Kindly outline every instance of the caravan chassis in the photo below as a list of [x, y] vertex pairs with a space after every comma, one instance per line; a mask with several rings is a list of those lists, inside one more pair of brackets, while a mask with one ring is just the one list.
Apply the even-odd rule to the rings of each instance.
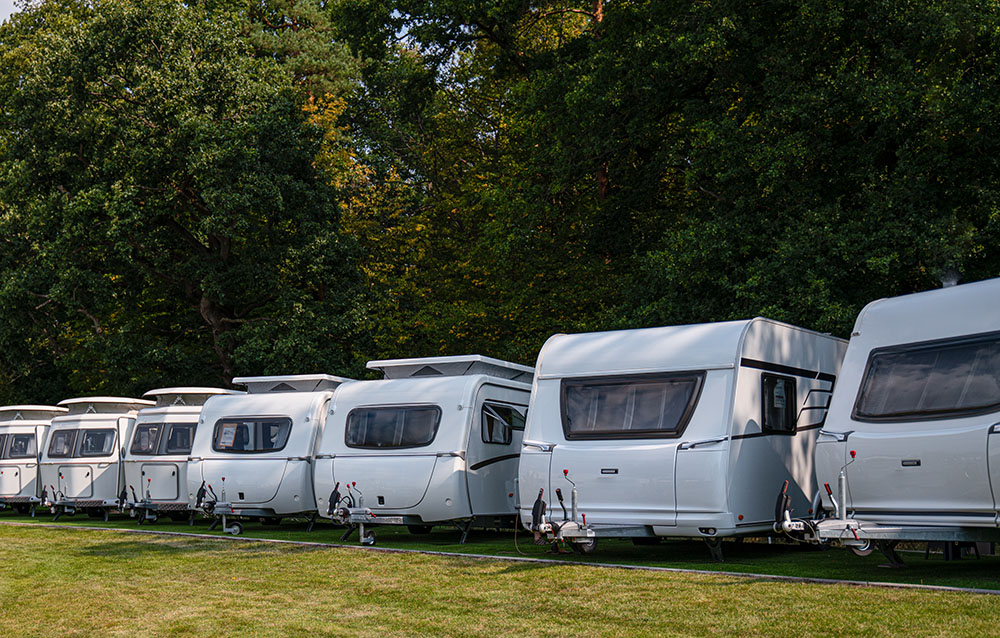
[[[838, 490], [835, 498], [828, 483], [824, 487], [837, 510], [836, 514], [830, 517], [813, 519], [792, 519], [790, 515], [790, 502], [785, 493], [788, 487], [787, 480], [783, 485], [776, 504], [774, 531], [799, 542], [821, 545], [831, 543], [860, 551], [873, 545], [887, 558], [891, 567], [904, 567], [904, 562], [894, 550], [899, 541], [928, 542], [934, 541], [953, 542], [1000, 542], [1000, 528], [987, 528], [923, 525], [886, 525], [854, 518], [855, 512], [848, 512], [846, 504], [846, 474], [842, 468], [838, 480]], [[819, 512], [820, 494], [818, 491], [813, 502], [812, 512]]]
[[43, 499], [36, 496], [13, 496], [11, 497], [0, 497], [0, 511], [10, 508], [21, 514], [28, 514], [34, 519], [38, 506], [43, 505]]

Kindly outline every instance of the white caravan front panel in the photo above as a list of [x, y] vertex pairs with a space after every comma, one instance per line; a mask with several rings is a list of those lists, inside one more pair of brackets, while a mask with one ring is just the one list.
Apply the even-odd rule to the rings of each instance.
[[235, 457], [223, 459], [205, 459], [202, 463], [202, 477], [213, 489], [220, 498], [239, 505], [257, 505], [269, 503], [276, 496], [286, 469], [286, 458]]
[[0, 496], [16, 496], [21, 493], [22, 485], [21, 468], [14, 466], [0, 466]]
[[948, 524], [980, 526], [994, 523], [995, 508], [987, 462], [988, 432], [996, 416], [986, 415], [956, 422], [944, 421], [906, 424], [905, 432], [893, 427], [882, 433], [875, 428], [850, 434], [847, 445], [857, 456], [846, 468], [849, 495], [848, 506], [857, 518], [876, 522], [905, 519], [916, 524], [938, 524], [947, 516]]
[[87, 464], [77, 464], [73, 465], [58, 465], [58, 479], [57, 490], [67, 498], [86, 499], [92, 498], [94, 494], [94, 479], [95, 467]]
[[341, 483], [340, 493], [346, 494], [346, 486], [353, 482], [363, 490], [366, 506], [375, 509], [405, 509], [416, 507], [424, 497], [434, 471], [437, 456], [434, 452], [422, 454], [418, 452], [408, 455], [401, 452], [397, 454], [377, 454], [337, 455], [333, 463], [333, 479]]
[[147, 497], [155, 501], [176, 501], [180, 495], [180, 466], [175, 463], [147, 462], [140, 465], [141, 484], [141, 492], [138, 492], [139, 486], [135, 486], [140, 499]]

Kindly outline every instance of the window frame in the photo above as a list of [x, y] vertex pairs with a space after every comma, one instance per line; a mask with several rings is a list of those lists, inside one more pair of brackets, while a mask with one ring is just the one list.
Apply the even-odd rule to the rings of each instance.
[[0, 458], [5, 458], [5, 449], [7, 444], [8, 438], [8, 433], [4, 432], [0, 434]]
[[[399, 405], [381, 405], [357, 406], [349, 411], [345, 420], [344, 445], [353, 449], [376, 450], [392, 450], [415, 449], [430, 446], [436, 439], [444, 412], [438, 404], [401, 404]], [[395, 446], [367, 446], [349, 443], [349, 437], [351, 418], [356, 412], [374, 410], [406, 410], [409, 409], [432, 410], [436, 412], [432, 436], [427, 442], [415, 445]]]
[[[136, 424], [132, 437], [132, 442], [129, 448], [129, 455], [136, 456], [156, 456], [159, 445], [159, 442], [163, 432], [164, 423], [154, 422]], [[141, 428], [152, 428], [154, 427], [158, 428], [155, 441], [152, 447], [153, 452], [137, 452], [135, 449], [136, 442]]]
[[[291, 432], [294, 425], [294, 421], [290, 416], [281, 415], [279, 416], [231, 416], [223, 417], [217, 420], [213, 427], [212, 450], [217, 453], [228, 454], [267, 454], [279, 452], [286, 448], [291, 437]], [[227, 421], [248, 422], [284, 421], [288, 423], [287, 433], [281, 447], [265, 449], [243, 450], [236, 450], [229, 448], [221, 448], [217, 447], [222, 423]], [[256, 430], [254, 434], [256, 438]]]
[[[518, 414], [526, 421], [526, 414], [521, 414], [519, 410], [513, 405], [488, 400], [483, 402], [480, 411], [480, 430], [483, 443], [493, 445], [511, 445], [513, 441], [513, 431], [524, 431], [524, 426], [516, 427], [505, 419], [498, 413], [496, 413], [496, 408], [501, 408], [508, 409]], [[487, 408], [495, 412], [495, 417], [503, 421], [506, 426], [506, 440], [502, 442], [498, 441], [488, 440], [486, 436], [486, 413]]]
[[[161, 432], [157, 446], [156, 456], [189, 456], [193, 448], [194, 439], [199, 425], [197, 422], [169, 422], [163, 424], [164, 428]], [[190, 444], [186, 451], [169, 451], [167, 447], [170, 435], [177, 426], [191, 429]], [[285, 445], [287, 445], [287, 438], [290, 437], [291, 428], [289, 426], [289, 434], [286, 438]]]
[[[81, 428], [79, 431], [83, 434], [77, 437], [76, 449], [76, 453], [72, 458], [98, 458], [107, 457], [115, 455], [115, 447], [117, 443], [118, 428]], [[87, 435], [95, 432], [111, 432], [113, 436], [110, 451], [98, 453], [84, 453], [83, 448], [84, 441]]]
[[872, 366], [877, 356], [898, 354], [938, 349], [953, 346], [972, 345], [977, 343], [996, 342], [1000, 347], [1000, 330], [992, 332], [901, 344], [872, 349], [869, 353], [866, 364], [851, 413], [851, 420], [867, 423], [899, 423], [936, 421], [979, 416], [1000, 411], [1000, 401], [984, 406], [968, 409], [934, 410], [925, 410], [885, 415], [871, 415], [860, 412], [860, 404], [872, 379]]
[[[75, 458], [75, 454], [77, 447], [78, 435], [81, 430], [74, 428], [66, 428], [53, 431], [49, 437], [49, 445], [46, 451], [46, 457], [62, 459], [67, 458]], [[71, 437], [68, 451], [64, 454], [52, 454], [52, 448], [57, 436], [62, 433], [65, 433]]]
[[[8, 433], [6, 447], [0, 444], [0, 458], [9, 459], [29, 459], [38, 457], [37, 435], [32, 432], [23, 432], [21, 433]], [[11, 455], [10, 450], [12, 446], [14, 437], [24, 436], [31, 437], [32, 442], [35, 449], [33, 453], [15, 456]]]
[[[580, 377], [568, 377], [560, 379], [560, 418], [564, 436], [568, 440], [622, 440], [651, 439], [675, 439], [683, 435], [700, 401], [700, 396], [704, 388], [707, 371], [703, 370], [690, 370], [692, 371], [644, 373]], [[607, 430], [583, 432], [572, 432], [568, 424], [567, 403], [569, 387], [573, 385], [582, 386], [625, 385], [644, 382], [671, 381], [680, 379], [692, 379], [695, 385], [687, 404], [674, 430], [619, 430], [615, 431]]]
[[[791, 376], [766, 372], [762, 372], [760, 376], [761, 400], [761, 418], [760, 425], [761, 431], [768, 434], [785, 435], [795, 435], [797, 431], [798, 411], [797, 390], [797, 379]], [[786, 395], [786, 402], [791, 401], [791, 410], [786, 412], [791, 417], [791, 429], [779, 429], [768, 425], [767, 420], [769, 394], [766, 389], [767, 380], [779, 380], [792, 383], [790, 395]]]

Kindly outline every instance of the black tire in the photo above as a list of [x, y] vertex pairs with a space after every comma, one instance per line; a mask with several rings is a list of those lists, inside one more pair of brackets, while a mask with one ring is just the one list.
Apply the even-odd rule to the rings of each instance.
[[849, 546], [850, 551], [857, 556], [862, 557], [870, 556], [875, 549], [875, 543], [869, 539], [870, 540], [865, 541], [865, 545], [859, 546]]
[[410, 533], [416, 535], [422, 535], [427, 534], [431, 532], [433, 527], [432, 525], [407, 525], [407, 528]]
[[242, 534], [243, 530], [243, 525], [238, 521], [234, 521], [228, 526], [228, 531], [231, 535], [236, 536]]
[[104, 511], [99, 508], [87, 508], [86, 513], [89, 518], [98, 519], [103, 519], [105, 515]]
[[376, 545], [377, 538], [375, 530], [368, 530], [365, 534], [361, 540], [361, 544], [367, 546], [372, 546]]
[[573, 550], [582, 555], [589, 555], [595, 552], [597, 544], [597, 537], [594, 537], [576, 541], [569, 542]]

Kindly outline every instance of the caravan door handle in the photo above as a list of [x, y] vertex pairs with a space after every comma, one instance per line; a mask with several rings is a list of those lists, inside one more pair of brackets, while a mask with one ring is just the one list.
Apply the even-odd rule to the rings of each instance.
[[526, 440], [521, 442], [524, 448], [531, 448], [536, 449], [543, 452], [551, 452], [556, 445], [557, 444], [553, 444], [534, 441]]
[[690, 442], [682, 442], [679, 446], [679, 450], [684, 450], [691, 449], [697, 446], [719, 443], [726, 441], [728, 437], [723, 436], [710, 439]]
[[840, 442], [846, 442], [848, 438], [854, 431], [840, 432], [835, 432], [822, 430], [818, 433], [820, 437], [825, 436], [833, 437], [835, 441]]

